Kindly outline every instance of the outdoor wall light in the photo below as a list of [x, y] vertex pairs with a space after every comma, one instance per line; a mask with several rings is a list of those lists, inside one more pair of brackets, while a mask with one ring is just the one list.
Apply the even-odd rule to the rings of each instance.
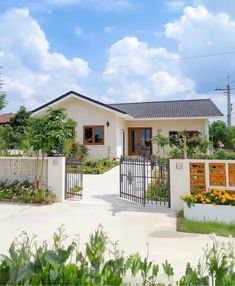
[[176, 169], [183, 169], [183, 163], [176, 163]]
[[110, 125], [109, 121], [107, 121], [106, 124], [107, 127], [111, 126]]

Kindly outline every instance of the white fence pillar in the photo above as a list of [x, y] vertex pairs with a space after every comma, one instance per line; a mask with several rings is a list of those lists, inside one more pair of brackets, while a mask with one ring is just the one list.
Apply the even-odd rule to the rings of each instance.
[[190, 185], [189, 168], [189, 164], [188, 160], [183, 160], [174, 159], [170, 160], [170, 193], [171, 199], [170, 197], [171, 204], [171, 208], [174, 210], [179, 210], [183, 209], [183, 202], [180, 198], [181, 195], [188, 194], [190, 191]]
[[56, 201], [59, 202], [63, 202], [65, 199], [65, 157], [49, 157], [48, 160], [48, 188], [52, 190], [56, 195]]

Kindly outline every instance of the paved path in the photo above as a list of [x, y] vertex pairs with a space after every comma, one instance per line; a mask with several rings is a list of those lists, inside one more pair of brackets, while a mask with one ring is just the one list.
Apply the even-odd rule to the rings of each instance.
[[[111, 239], [114, 241], [119, 241], [120, 248], [127, 253], [138, 251], [144, 256], [147, 252], [147, 242], [149, 247], [150, 257], [156, 261], [160, 262], [168, 259], [174, 266], [177, 276], [183, 273], [187, 262], [190, 261], [196, 265], [198, 259], [203, 253], [202, 249], [209, 241], [208, 236], [204, 235], [180, 233], [176, 232], [176, 222], [175, 213], [165, 207], [144, 207], [123, 200], [118, 197], [119, 188], [118, 175], [119, 170], [118, 167], [102, 175], [84, 175], [84, 199], [81, 201], [70, 201], [63, 203], [57, 203], [50, 206], [37, 206], [17, 204], [0, 203], [0, 252], [6, 252], [10, 243], [23, 229], [30, 233], [34, 233], [38, 235], [39, 240], [49, 240], [55, 229], [64, 224], [69, 235], [80, 234], [81, 246], [93, 230], [101, 223]], [[219, 239], [226, 240], [224, 237]]]

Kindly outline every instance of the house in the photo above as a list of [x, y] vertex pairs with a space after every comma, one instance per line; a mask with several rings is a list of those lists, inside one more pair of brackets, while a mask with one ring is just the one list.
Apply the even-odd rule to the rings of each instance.
[[10, 124], [10, 119], [14, 117], [16, 114], [14, 113], [7, 113], [5, 114], [0, 114], [0, 126], [3, 125]]
[[106, 104], [87, 97], [72, 91], [71, 91], [43, 105], [32, 111], [33, 116], [40, 116], [49, 108], [65, 108], [70, 116], [77, 122], [77, 141], [88, 146], [90, 157], [93, 159], [107, 157], [119, 157], [122, 155], [136, 155], [141, 154], [150, 155], [157, 152], [157, 147], [151, 143], [151, 137], [156, 134], [160, 128], [163, 135], [173, 135], [177, 132], [187, 130], [191, 135], [198, 131], [203, 137], [208, 138], [209, 134], [208, 127], [208, 119], [224, 116], [221, 112], [210, 99], [146, 102]]

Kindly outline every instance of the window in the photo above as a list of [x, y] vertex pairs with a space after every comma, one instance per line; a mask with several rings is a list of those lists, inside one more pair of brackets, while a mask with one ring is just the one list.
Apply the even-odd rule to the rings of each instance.
[[177, 131], [170, 131], [169, 133], [170, 141], [170, 145], [180, 146], [180, 145], [182, 141], [182, 134], [184, 134], [188, 137], [186, 138], [194, 138], [192, 137], [196, 138], [199, 137], [200, 133], [199, 131], [192, 131], [189, 130], [185, 131], [181, 131], [183, 132]]
[[84, 140], [83, 138], [84, 144], [91, 145], [103, 145], [104, 143], [104, 126], [84, 126]]

